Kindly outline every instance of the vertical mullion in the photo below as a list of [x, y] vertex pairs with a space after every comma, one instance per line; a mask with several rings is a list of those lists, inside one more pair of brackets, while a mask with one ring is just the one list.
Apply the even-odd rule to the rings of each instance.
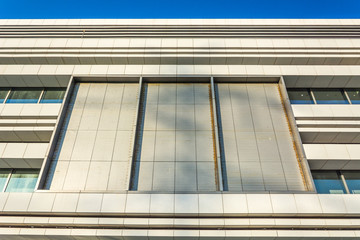
[[137, 190], [138, 186], [139, 176], [139, 172], [140, 168], [139, 164], [141, 153], [142, 138], [143, 132], [145, 111], [146, 103], [145, 105], [146, 97], [146, 91], [145, 87], [143, 83], [143, 79], [144, 78], [140, 77], [139, 82], [139, 91], [137, 101], [137, 107], [135, 119], [136, 119], [132, 129], [133, 133], [132, 154], [130, 157], [132, 160], [128, 175], [130, 177], [128, 180], [128, 190]]
[[10, 173], [9, 173], [6, 181], [2, 190], [2, 192], [5, 192], [6, 189], [12, 175], [14, 171], [14, 169], [11, 169]]
[[11, 91], [12, 91], [12, 89], [11, 87], [8, 91], [8, 92], [5, 98], [4, 97], [4, 102], [3, 103], [5, 104], [9, 96]]
[[339, 173], [339, 174], [342, 181], [343, 185], [345, 188], [347, 194], [350, 194], [350, 191], [348, 187], [344, 176], [340, 170]]
[[217, 169], [218, 182], [218, 186], [217, 186], [219, 191], [223, 191], [224, 190], [224, 186], [222, 172], [221, 156], [220, 151], [220, 147], [219, 128], [218, 124], [217, 107], [216, 105], [217, 101], [215, 91], [214, 80], [212, 76], [211, 79], [211, 90], [212, 108], [213, 116], [211, 116], [213, 119], [214, 128], [215, 140], [216, 158], [216, 162], [215, 162]]
[[313, 92], [312, 89], [309, 89], [310, 94], [314, 102], [314, 104], [317, 104], [317, 101], [316, 100]]
[[350, 99], [348, 94], [346, 90], [344, 89], [343, 91], [345, 96], [348, 101], [350, 105], [352, 104], [351, 99]]
[[45, 89], [43, 88], [41, 93], [37, 102], [37, 104], [39, 104], [42, 98], [45, 91]]

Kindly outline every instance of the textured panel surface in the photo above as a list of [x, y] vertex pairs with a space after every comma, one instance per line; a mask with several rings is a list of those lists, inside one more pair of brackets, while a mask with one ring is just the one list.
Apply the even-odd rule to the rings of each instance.
[[293, 144], [293, 142], [287, 121], [285, 112], [282, 106], [281, 98], [276, 84], [218, 84], [217, 86], [219, 101], [219, 115], [221, 118], [221, 133], [223, 144], [224, 153], [223, 160], [223, 168], [224, 178], [227, 179], [227, 187], [229, 191], [288, 191], [305, 190], [304, 185]]
[[209, 92], [209, 84], [149, 84], [145, 86], [146, 92], [144, 123], [142, 135], [141, 156], [136, 164], [139, 166], [138, 181], [138, 185], [137, 189], [141, 191], [216, 191], [215, 173], [214, 150]]
[[122, 190], [127, 190], [128, 169], [130, 168], [131, 158], [133, 131], [133, 126], [136, 120], [136, 101], [138, 94], [138, 84], [104, 83], [76, 83], [71, 100], [66, 113], [66, 119], [62, 127], [60, 137], [58, 141], [47, 182], [47, 188], [54, 190], [87, 190], [91, 191]]

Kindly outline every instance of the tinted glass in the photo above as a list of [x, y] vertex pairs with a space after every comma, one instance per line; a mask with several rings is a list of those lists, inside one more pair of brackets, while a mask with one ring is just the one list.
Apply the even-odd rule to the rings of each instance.
[[315, 99], [318, 105], [319, 104], [348, 104], [348, 102], [342, 90], [338, 89], [314, 89], [313, 91]]
[[314, 101], [313, 101], [311, 96], [309, 90], [305, 89], [288, 89], [288, 94], [291, 104], [314, 104]]
[[329, 194], [341, 194], [346, 193], [345, 189], [340, 178], [340, 177], [336, 171], [313, 171], [312, 173], [314, 182], [318, 193]]
[[347, 93], [350, 99], [352, 104], [360, 104], [360, 90], [358, 89], [354, 89], [356, 90], [346, 90]]
[[8, 93], [9, 89], [4, 88], [0, 88], [0, 103], [3, 103]]
[[344, 175], [346, 182], [347, 185], [349, 189], [350, 193], [356, 194], [360, 194], [360, 171], [342, 171], [343, 176]]
[[5, 185], [9, 174], [10, 174], [11, 170], [0, 169], [0, 192], [3, 191]]
[[46, 89], [40, 102], [41, 103], [61, 103], [63, 100], [65, 93], [66, 88], [54, 88], [50, 89]]
[[25, 169], [21, 170], [15, 170], [10, 179], [6, 189], [6, 192], [30, 192], [34, 191], [34, 190], [38, 176], [39, 170]]
[[42, 89], [40, 88], [16, 88], [11, 91], [9, 97], [6, 102], [7, 103], [37, 103], [42, 91]]

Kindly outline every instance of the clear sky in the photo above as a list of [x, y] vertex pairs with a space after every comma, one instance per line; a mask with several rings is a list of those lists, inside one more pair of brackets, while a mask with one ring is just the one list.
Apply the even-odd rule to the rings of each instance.
[[183, 0], [179, 1], [169, 0], [64, 0], [0, 0], [0, 19], [29, 18], [33, 19], [42, 18], [360, 18], [360, 0], [217, 0]]

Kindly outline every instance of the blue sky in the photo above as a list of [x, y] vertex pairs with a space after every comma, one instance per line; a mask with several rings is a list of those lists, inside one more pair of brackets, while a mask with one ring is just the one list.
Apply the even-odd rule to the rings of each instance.
[[360, 18], [360, 0], [270, 0], [220, 0], [216, 1], [212, 0], [184, 0], [180, 1], [168, 0], [102, 0], [100, 1], [88, 0], [0, 0], [0, 19], [29, 18], [33, 19], [40, 18]]

